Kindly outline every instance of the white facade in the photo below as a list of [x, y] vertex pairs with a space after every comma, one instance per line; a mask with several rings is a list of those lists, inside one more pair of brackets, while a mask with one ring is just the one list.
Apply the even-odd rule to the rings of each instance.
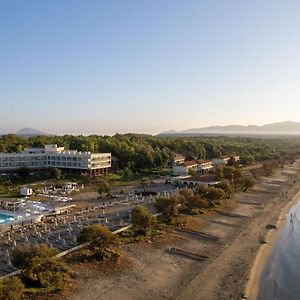
[[236, 155], [235, 155], [231, 157], [233, 158], [232, 159], [236, 162], [240, 161], [240, 156]]
[[183, 155], [179, 154], [175, 154], [173, 158], [173, 162], [176, 166], [176, 164], [181, 164], [185, 162], [185, 157]]
[[197, 172], [198, 165], [197, 162], [193, 161], [189, 161], [181, 164], [175, 165], [173, 165], [173, 174], [176, 176], [186, 175], [188, 174], [190, 170], [195, 170], [193, 171]]
[[203, 175], [201, 176], [192, 176], [188, 178], [182, 179], [180, 180], [182, 185], [187, 186], [195, 186], [200, 185], [211, 186], [216, 185], [221, 182], [217, 180], [213, 177], [209, 175]]
[[201, 160], [199, 161], [198, 162], [198, 166], [197, 168], [198, 172], [202, 173], [204, 173], [202, 174], [207, 173], [213, 170], [214, 168], [213, 164], [211, 160]]
[[192, 170], [196, 173], [202, 173], [202, 174], [210, 172], [214, 167], [211, 160], [200, 160], [198, 161], [189, 161], [179, 164], [173, 166], [173, 174], [176, 176], [181, 176], [189, 174], [189, 171]]
[[46, 157], [45, 153], [28, 153], [24, 151], [25, 152], [19, 153], [0, 153], [0, 170], [10, 170], [17, 169], [22, 167], [33, 168], [42, 168], [46, 167], [47, 164]]
[[230, 159], [230, 157], [228, 156], [224, 156], [219, 158], [215, 158], [212, 160], [212, 164], [215, 166], [222, 165], [227, 165]]
[[20, 195], [23, 196], [31, 196], [33, 194], [33, 190], [31, 188], [21, 187], [20, 190]]
[[25, 148], [22, 153], [0, 153], [0, 170], [4, 171], [17, 169], [22, 167], [39, 169], [37, 168], [54, 168], [82, 170], [90, 170], [90, 171], [111, 168], [111, 153], [100, 153], [82, 152], [74, 150], [64, 150], [64, 147], [57, 147], [57, 145], [45, 145], [45, 148]]
[[174, 165], [173, 168], [173, 174], [176, 176], [184, 175], [188, 174], [188, 168], [186, 166], [180, 165]]

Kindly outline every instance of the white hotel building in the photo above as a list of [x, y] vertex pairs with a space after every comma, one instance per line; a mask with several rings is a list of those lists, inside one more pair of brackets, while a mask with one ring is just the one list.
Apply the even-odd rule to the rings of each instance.
[[57, 145], [45, 145], [44, 148], [25, 148], [22, 153], [0, 153], [0, 171], [2, 172], [14, 170], [24, 167], [31, 169], [56, 168], [62, 169], [63, 173], [80, 174], [92, 176], [98, 176], [106, 173], [111, 166], [111, 153], [100, 153], [82, 152], [74, 150], [65, 150], [64, 147], [57, 147]]

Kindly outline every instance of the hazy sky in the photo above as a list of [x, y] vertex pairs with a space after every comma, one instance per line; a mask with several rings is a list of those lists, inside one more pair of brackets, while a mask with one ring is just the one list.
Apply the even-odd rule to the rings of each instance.
[[169, 129], [177, 130], [219, 124], [260, 124], [286, 120], [300, 121], [300, 0], [235, 0], [102, 0], [52, 0], [46, 1], [34, 0], [0, 0], [0, 132], [12, 131], [25, 127], [32, 127], [52, 133], [87, 133], [111, 134], [117, 132], [138, 132], [155, 133]]

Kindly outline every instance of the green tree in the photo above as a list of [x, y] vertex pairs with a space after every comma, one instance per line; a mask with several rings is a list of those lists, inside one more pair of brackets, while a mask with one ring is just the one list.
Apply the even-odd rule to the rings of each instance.
[[47, 259], [42, 263], [42, 264], [38, 266], [38, 280], [41, 286], [45, 288], [49, 291], [63, 291], [65, 288], [65, 284], [69, 278], [69, 272], [64, 263], [58, 259], [52, 257]]
[[148, 177], [144, 177], [140, 182], [140, 184], [143, 188], [144, 192], [146, 191], [146, 187], [150, 185], [150, 179]]
[[115, 236], [110, 230], [103, 226], [98, 224], [93, 224], [82, 229], [77, 239], [79, 243], [89, 243], [91, 248], [95, 250], [99, 250], [101, 252], [105, 251], [107, 248], [113, 244], [115, 240]]
[[188, 172], [189, 175], [194, 176], [196, 174], [196, 170], [194, 169], [189, 169]]
[[48, 248], [48, 246], [43, 244], [33, 246], [29, 245], [19, 246], [12, 249], [12, 264], [17, 268], [22, 270], [25, 275], [33, 280], [37, 279], [38, 266], [42, 264], [45, 260], [53, 256], [58, 253], [58, 250], [54, 248]]
[[255, 163], [255, 159], [253, 155], [248, 155], [246, 156], [242, 156], [240, 159], [240, 163], [243, 165], [251, 165]]
[[169, 197], [160, 197], [156, 199], [156, 201], [155, 206], [159, 213], [160, 212], [161, 212], [165, 219], [170, 220], [178, 213], [178, 197], [177, 197], [174, 195], [173, 195]]
[[206, 195], [206, 198], [213, 204], [215, 204], [215, 202], [219, 203], [218, 202], [225, 197], [225, 192], [220, 188], [213, 187], [209, 187], [208, 191]]
[[17, 153], [21, 153], [23, 149], [22, 145], [18, 144], [20, 145], [17, 145], [16, 151]]
[[50, 291], [60, 291], [64, 289], [66, 281], [69, 279], [69, 271], [65, 266], [62, 261], [54, 256], [58, 251], [53, 248], [48, 248], [48, 245], [43, 245], [34, 246], [26, 245], [22, 247], [17, 247], [12, 250], [12, 262], [14, 266], [22, 270], [23, 276], [27, 277], [32, 281], [37, 282], [41, 287], [45, 288]]
[[276, 168], [278, 168], [278, 162], [274, 160], [270, 161], [268, 161], [263, 163], [263, 167], [262, 167], [264, 172], [264, 176], [271, 176], [273, 174], [273, 170]]
[[215, 175], [217, 180], [222, 180], [220, 179], [224, 178], [224, 168], [223, 166], [219, 166], [215, 168]]
[[248, 177], [241, 177], [239, 183], [240, 184], [243, 191], [246, 192], [246, 191], [254, 186], [255, 182], [254, 178], [252, 177], [246, 176]]
[[222, 181], [215, 186], [219, 188], [220, 188], [224, 191], [227, 198], [231, 198], [232, 190], [231, 186], [228, 180], [226, 179], [222, 179], [224, 180], [220, 180]]
[[153, 147], [152, 147], [146, 143], [141, 143], [139, 147], [137, 148], [136, 149], [134, 161], [135, 161], [135, 166], [139, 169], [149, 169], [154, 166], [154, 151]]
[[156, 220], [155, 218], [147, 208], [143, 206], [136, 206], [132, 211], [131, 215], [132, 223], [141, 230], [145, 233], [151, 228], [153, 228], [156, 224]]
[[10, 278], [5, 278], [0, 281], [0, 300], [20, 300], [22, 297], [24, 290], [24, 285], [20, 279], [16, 277], [8, 277]]
[[190, 197], [188, 198], [186, 204], [190, 209], [196, 209], [207, 208], [209, 206], [207, 200], [201, 198], [199, 194], [198, 196], [197, 194]]
[[22, 167], [18, 169], [17, 172], [20, 177], [24, 179], [28, 177], [30, 173], [31, 172], [29, 168], [26, 167]]
[[194, 194], [192, 190], [185, 188], [183, 190], [182, 188], [179, 192], [179, 196], [180, 194], [184, 199], [185, 200], [180, 202], [183, 203], [185, 201], [188, 201], [189, 198], [193, 197]]
[[125, 179], [129, 179], [132, 178], [133, 174], [132, 170], [127, 167], [126, 166], [123, 170], [123, 176]]
[[54, 175], [57, 180], [60, 180], [61, 178], [61, 173], [62, 175], [61, 169], [55, 168], [53, 172], [54, 172]]
[[102, 194], [105, 193], [109, 193], [110, 191], [110, 186], [109, 182], [103, 179], [102, 179], [99, 184], [98, 191], [98, 192], [102, 198]]
[[232, 184], [234, 181], [235, 174], [234, 171], [235, 173], [235, 168], [231, 166], [225, 166], [223, 169], [223, 174], [224, 174], [223, 176], [224, 178], [229, 180]]
[[208, 190], [209, 192], [209, 187], [208, 187], [205, 185], [197, 185], [196, 190], [195, 188], [195, 193], [199, 195], [200, 195], [201, 198], [206, 198], [207, 196]]

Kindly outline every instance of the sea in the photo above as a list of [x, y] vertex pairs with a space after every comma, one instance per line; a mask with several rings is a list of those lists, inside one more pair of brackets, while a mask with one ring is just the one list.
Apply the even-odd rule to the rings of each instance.
[[300, 300], [300, 198], [298, 203], [290, 209], [290, 210], [286, 215], [286, 222], [280, 233], [269, 258], [266, 263], [261, 274], [260, 285], [257, 299], [262, 300]]

